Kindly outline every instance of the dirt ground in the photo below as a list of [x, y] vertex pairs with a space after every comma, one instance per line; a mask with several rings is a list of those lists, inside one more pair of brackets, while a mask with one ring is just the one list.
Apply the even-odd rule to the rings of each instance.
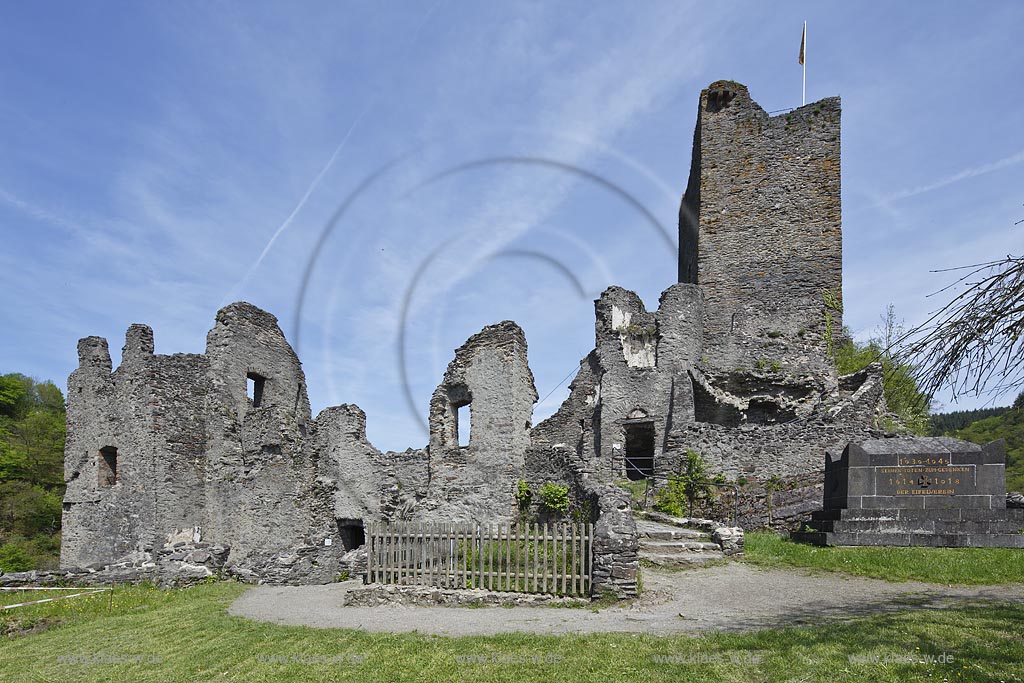
[[910, 582], [899, 583], [804, 570], [761, 569], [738, 562], [680, 572], [643, 568], [644, 595], [627, 606], [608, 607], [595, 611], [586, 608], [524, 607], [416, 607], [410, 606], [342, 607], [344, 592], [354, 586], [352, 582], [315, 586], [260, 586], [244, 593], [228, 609], [232, 615], [282, 624], [330, 628], [352, 628], [378, 632], [412, 632], [458, 636], [521, 632], [548, 634], [611, 632], [638, 632], [654, 634], [693, 633], [718, 630], [739, 631], [790, 626], [807, 626], [867, 615], [911, 609], [934, 609], [961, 601], [984, 599], [1024, 602], [1024, 584], [989, 587], [948, 586]]

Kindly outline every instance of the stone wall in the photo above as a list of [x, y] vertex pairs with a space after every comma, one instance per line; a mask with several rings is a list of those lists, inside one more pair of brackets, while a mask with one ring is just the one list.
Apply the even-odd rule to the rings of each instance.
[[[474, 521], [510, 521], [516, 514], [515, 488], [518, 481], [524, 478], [526, 453], [529, 446], [533, 406], [538, 396], [527, 360], [527, 346], [524, 333], [514, 322], [506, 321], [485, 328], [458, 348], [430, 402], [430, 494], [419, 506], [416, 517], [425, 521], [469, 522]], [[469, 412], [471, 426], [459, 425], [459, 408]], [[460, 427], [470, 430], [467, 446], [459, 446]]]
[[[364, 411], [351, 404], [327, 408], [311, 421], [302, 366], [271, 314], [243, 302], [219, 310], [204, 354], [156, 355], [151, 328], [135, 324], [128, 329], [121, 366], [112, 371], [106, 340], [88, 336], [79, 343], [80, 366], [69, 379], [62, 567], [85, 567], [111, 563], [162, 562], [175, 543], [212, 543], [226, 549], [224, 571], [245, 579], [284, 582], [324, 582], [353, 565], [350, 553], [363, 543], [365, 522], [394, 520], [499, 522], [511, 520], [516, 512], [514, 486], [524, 475], [532, 408], [537, 399], [522, 329], [509, 321], [483, 329], [458, 350], [432, 402], [432, 443], [430, 448], [383, 454], [366, 440]], [[458, 446], [455, 404], [462, 399], [470, 405], [473, 427], [468, 447]]]
[[829, 336], [839, 336], [842, 329], [841, 310], [828, 310], [825, 296], [841, 301], [842, 259], [840, 171], [840, 98], [825, 99], [771, 118], [750, 96], [746, 86], [730, 81], [718, 81], [701, 92], [689, 182], [680, 211], [679, 281], [699, 284], [705, 296], [705, 353], [715, 369], [748, 368], [760, 360], [781, 363], [788, 371], [818, 375], [835, 374], [826, 354]]
[[[63, 566], [88, 565], [142, 552], [158, 558], [170, 542], [213, 543], [228, 550], [223, 570], [253, 580], [324, 582], [360, 563], [356, 553], [366, 521], [508, 522], [520, 514], [514, 492], [520, 479], [535, 491], [549, 480], [569, 487], [575, 515], [596, 522], [595, 576], [621, 594], [635, 590], [630, 514], [621, 489], [606, 486], [625, 479], [662, 481], [678, 470], [688, 449], [700, 452], [714, 474], [764, 487], [741, 495], [741, 520], [798, 523], [811, 504], [828, 450], [839, 451], [848, 441], [877, 436], [876, 424], [885, 407], [879, 367], [839, 378], [828, 352], [841, 333], [841, 251], [838, 98], [828, 99], [770, 118], [740, 84], [720, 80], [701, 93], [690, 176], [680, 209], [679, 282], [668, 286], [651, 312], [637, 294], [612, 285], [595, 302], [595, 349], [584, 358], [560, 410], [534, 427], [530, 419], [537, 396], [523, 331], [511, 320], [486, 327], [458, 348], [429, 404], [429, 445], [399, 453], [382, 453], [366, 439], [364, 411], [352, 404], [327, 408], [312, 420], [302, 366], [271, 314], [243, 302], [219, 310], [204, 354], [156, 355], [151, 329], [139, 324], [128, 329], [121, 367], [112, 371], [106, 340], [90, 336], [79, 343], [80, 364], [69, 380]], [[460, 446], [460, 412], [472, 418], [468, 444]]]
[[609, 594], [621, 598], [635, 597], [639, 591], [639, 542], [636, 524], [632, 514], [628, 494], [614, 486], [601, 486], [588, 489], [596, 515], [592, 553], [592, 595], [599, 596]]
[[204, 357], [195, 355], [159, 356], [152, 355], [152, 332], [140, 325], [128, 330], [122, 365], [113, 373], [106, 341], [92, 336], [79, 342], [80, 367], [69, 377], [65, 477], [67, 488], [63, 505], [62, 564], [85, 565], [115, 558], [139, 549], [159, 546], [168, 530], [192, 532], [203, 523], [190, 513], [201, 506], [205, 467], [195, 458], [206, 451], [206, 429], [202, 418], [207, 386], [200, 379], [208, 368]]
[[[208, 337], [205, 355], [181, 354], [155, 355], [152, 330], [135, 324], [128, 329], [121, 365], [112, 373], [105, 340], [93, 337], [80, 342], [80, 367], [70, 376], [68, 396], [68, 438], [65, 461], [67, 488], [64, 503], [62, 566], [85, 566], [139, 553], [154, 554], [171, 541], [214, 542], [231, 550], [225, 565], [261, 572], [276, 565], [312, 580], [327, 578], [328, 566], [319, 557], [325, 538], [335, 534], [328, 492], [318, 482], [318, 465], [303, 446], [309, 422], [309, 407], [301, 365], [271, 315], [241, 302], [222, 309]], [[247, 377], [259, 380], [258, 394], [247, 398]], [[306, 558], [295, 567], [296, 553]]]

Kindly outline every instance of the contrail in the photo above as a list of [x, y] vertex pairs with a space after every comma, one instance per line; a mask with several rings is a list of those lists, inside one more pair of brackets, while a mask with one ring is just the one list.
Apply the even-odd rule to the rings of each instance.
[[1019, 163], [1024, 162], [1024, 149], [1011, 156], [989, 163], [965, 169], [957, 173], [938, 180], [932, 183], [895, 192], [884, 198], [885, 201], [896, 201], [932, 191], [960, 181], [972, 178]]
[[372, 100], [363, 109], [351, 125], [344, 137], [322, 169], [315, 177], [297, 204], [271, 237], [259, 256], [232, 291], [237, 292], [249, 279], [265, 258], [278, 238], [288, 227], [302, 209], [323, 178], [333, 165], [339, 156], [354, 131], [373, 104]]

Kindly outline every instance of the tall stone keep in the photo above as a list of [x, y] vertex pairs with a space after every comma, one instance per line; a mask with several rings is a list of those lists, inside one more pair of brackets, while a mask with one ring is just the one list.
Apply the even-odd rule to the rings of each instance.
[[793, 371], [817, 374], [835, 371], [826, 354], [842, 330], [842, 247], [840, 181], [840, 99], [833, 96], [772, 118], [751, 98], [746, 86], [730, 81], [717, 81], [701, 92], [690, 175], [680, 210], [679, 282], [699, 284], [705, 297], [706, 360], [721, 371], [778, 361]]

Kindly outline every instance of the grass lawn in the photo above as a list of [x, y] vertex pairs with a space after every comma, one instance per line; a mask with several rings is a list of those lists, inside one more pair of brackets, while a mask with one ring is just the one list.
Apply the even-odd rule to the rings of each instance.
[[[0, 680], [7, 681], [374, 681], [561, 681], [830, 681], [1021, 681], [1024, 674], [1024, 607], [1000, 604], [890, 614], [813, 629], [768, 630], [749, 634], [715, 634], [703, 637], [665, 637], [616, 634], [576, 636], [509, 635], [454, 638], [417, 635], [370, 634], [351, 630], [323, 630], [258, 623], [227, 615], [224, 608], [247, 587], [230, 581], [165, 592], [144, 586], [117, 588], [111, 609], [105, 595], [0, 612], [0, 623], [9, 628], [49, 619], [50, 627], [38, 633], [0, 638]], [[500, 619], [504, 610], [494, 609], [494, 619]], [[5, 605], [18, 601], [2, 596]]]
[[793, 542], [770, 532], [752, 532], [745, 535], [744, 562], [767, 567], [803, 567], [895, 581], [915, 580], [932, 583], [978, 585], [991, 585], [1007, 583], [1024, 583], [1024, 551], [1018, 549], [996, 548], [917, 548], [895, 547], [820, 547]]

